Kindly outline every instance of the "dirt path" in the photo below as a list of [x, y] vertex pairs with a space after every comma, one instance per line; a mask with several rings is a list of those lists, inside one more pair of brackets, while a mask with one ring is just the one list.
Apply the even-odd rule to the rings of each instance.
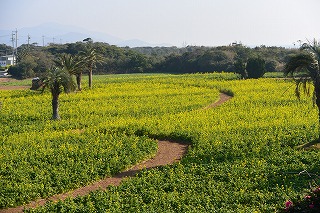
[[204, 108], [205, 109], [207, 109], [219, 106], [220, 105], [232, 98], [232, 96], [230, 96], [224, 93], [220, 93], [219, 100], [215, 102]]
[[0, 90], [19, 90], [30, 89], [30, 86], [6, 86], [0, 85]]
[[[23, 208], [34, 208], [38, 206], [43, 206], [49, 200], [53, 201], [64, 200], [68, 197], [72, 197], [81, 196], [88, 194], [92, 191], [98, 190], [99, 189], [103, 190], [107, 188], [107, 186], [112, 185], [116, 186], [120, 184], [123, 179], [127, 177], [133, 177], [144, 168], [149, 169], [154, 168], [160, 166], [167, 165], [171, 164], [180, 160], [187, 151], [189, 145], [170, 141], [158, 141], [158, 150], [155, 157], [139, 164], [113, 177], [108, 177], [99, 181], [95, 182], [91, 184], [74, 190], [63, 194], [58, 194], [48, 198], [44, 199], [40, 199], [32, 202], [24, 206], [20, 206], [12, 208], [0, 210], [0, 213], [10, 213], [23, 212]], [[232, 98], [232, 97], [225, 94], [221, 93], [218, 101], [212, 104], [204, 109], [207, 109], [218, 106]]]
[[30, 89], [31, 86], [21, 86], [5, 85], [1, 85], [1, 83], [3, 83], [14, 82], [19, 81], [11, 78], [0, 78], [0, 90], [15, 90]]

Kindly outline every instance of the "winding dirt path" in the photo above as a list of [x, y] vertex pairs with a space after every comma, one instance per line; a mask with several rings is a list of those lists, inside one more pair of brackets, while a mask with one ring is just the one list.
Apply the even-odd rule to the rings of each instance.
[[[69, 197], [83, 196], [91, 192], [99, 189], [104, 190], [110, 185], [116, 186], [120, 184], [123, 179], [127, 177], [133, 177], [139, 172], [143, 169], [151, 169], [156, 167], [165, 165], [169, 165], [180, 160], [187, 151], [189, 145], [172, 141], [158, 141], [158, 150], [155, 157], [138, 164], [127, 170], [122, 172], [117, 175], [113, 177], [108, 177], [88, 185], [63, 194], [58, 194], [48, 198], [44, 199], [40, 199], [32, 202], [26, 205], [12, 208], [4, 209], [0, 210], [0, 213], [10, 213], [23, 212], [24, 209], [33, 208], [44, 205], [48, 200], [53, 201], [64, 200]], [[213, 107], [217, 107], [233, 97], [227, 95], [223, 93], [221, 93], [218, 101], [208, 106], [203, 109], [208, 109]]]
[[220, 93], [219, 100], [211, 104], [204, 108], [205, 109], [213, 108], [218, 106], [231, 99], [233, 97], [231, 96], [230, 96], [224, 93]]

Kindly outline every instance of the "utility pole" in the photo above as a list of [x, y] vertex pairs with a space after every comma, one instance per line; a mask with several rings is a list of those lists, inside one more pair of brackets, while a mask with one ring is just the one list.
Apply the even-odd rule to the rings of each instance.
[[54, 36], [53, 39], [53, 43], [54, 45], [55, 38]]
[[12, 54], [13, 60], [13, 65], [15, 65], [15, 51], [14, 47], [15, 41], [15, 36], [14, 38], [15, 34], [13, 30], [12, 33], [12, 39], [11, 37], [12, 45], [12, 52], [13, 50]]
[[13, 31], [12, 34], [12, 38], [11, 36], [12, 46], [14, 50], [14, 44], [15, 40], [14, 35], [15, 35]]
[[43, 34], [42, 38], [43, 48], [44, 46], [44, 40], [45, 36]]
[[16, 44], [16, 55], [17, 57], [17, 53], [18, 41], [17, 43], [18, 39], [18, 32], [16, 28], [15, 34], [16, 40], [15, 38]]
[[28, 46], [29, 48], [30, 40], [31, 38], [29, 34], [28, 35]]

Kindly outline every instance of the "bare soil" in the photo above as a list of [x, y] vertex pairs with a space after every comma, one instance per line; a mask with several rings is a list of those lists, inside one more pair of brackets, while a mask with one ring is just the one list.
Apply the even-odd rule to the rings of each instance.
[[[4, 209], [0, 210], [0, 213], [8, 213], [23, 212], [24, 209], [33, 208], [44, 205], [48, 201], [53, 201], [64, 200], [68, 197], [72, 197], [81, 196], [88, 194], [92, 191], [98, 190], [99, 189], [104, 190], [110, 185], [116, 186], [120, 184], [122, 180], [129, 177], [133, 177], [139, 172], [143, 169], [150, 169], [161, 166], [165, 165], [169, 165], [179, 161], [184, 155], [188, 149], [188, 144], [184, 143], [180, 143], [172, 141], [158, 141], [158, 150], [155, 157], [138, 164], [127, 170], [120, 173], [113, 177], [107, 177], [91, 184], [74, 190], [66, 193], [54, 195], [54, 196], [44, 199], [40, 199], [32, 202], [26, 205], [12, 208]], [[232, 97], [225, 94], [221, 93], [218, 101], [206, 107], [205, 109], [216, 107], [227, 101]]]
[[316, 149], [320, 149], [320, 140], [318, 139], [313, 141], [297, 146], [297, 148], [302, 149], [309, 150]]
[[19, 90], [30, 89], [30, 86], [14, 86], [4, 85], [0, 85], [0, 90]]
[[222, 104], [232, 98], [233, 97], [223, 93], [220, 93], [219, 100], [211, 104], [204, 108], [205, 109], [213, 108], [218, 106]]
[[31, 87], [29, 86], [19, 86], [5, 85], [1, 85], [1, 83], [13, 82], [18, 81], [18, 80], [10, 78], [0, 78], [0, 90], [17, 90], [28, 89]]

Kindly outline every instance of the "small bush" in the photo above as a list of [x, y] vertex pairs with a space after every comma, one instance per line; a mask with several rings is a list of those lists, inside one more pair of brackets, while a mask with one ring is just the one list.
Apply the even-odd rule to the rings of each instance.
[[266, 72], [265, 67], [265, 60], [259, 57], [252, 57], [254, 58], [249, 58], [247, 62], [246, 69], [248, 77], [249, 78], [254, 78], [256, 79], [262, 77], [265, 73]]

